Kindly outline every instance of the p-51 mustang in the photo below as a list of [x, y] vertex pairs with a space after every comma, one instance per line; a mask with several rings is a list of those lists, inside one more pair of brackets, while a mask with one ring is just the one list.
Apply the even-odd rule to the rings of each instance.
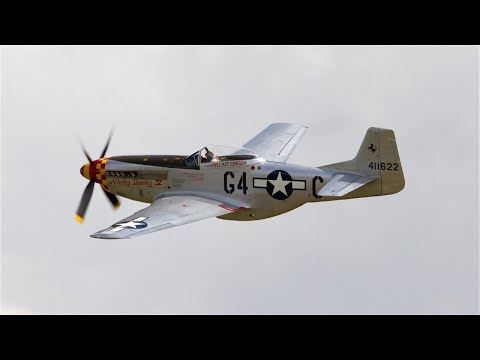
[[246, 221], [263, 219], [279, 215], [294, 209], [308, 202], [318, 202], [394, 194], [402, 190], [405, 184], [402, 168], [393, 130], [369, 127], [355, 159], [318, 167], [309, 167], [285, 163], [306, 132], [307, 127], [286, 123], [276, 123], [269, 126], [241, 147], [209, 145], [188, 156], [172, 155], [119, 156], [105, 157], [111, 135], [99, 159], [93, 161], [83, 148], [89, 162], [80, 168], [80, 174], [90, 181], [85, 190], [75, 217], [81, 223], [96, 183], [100, 184], [112, 204], [116, 207], [120, 204], [115, 195], [151, 204], [145, 208], [103, 230], [92, 234], [93, 238], [112, 239], [129, 238], [213, 217], [228, 220]]

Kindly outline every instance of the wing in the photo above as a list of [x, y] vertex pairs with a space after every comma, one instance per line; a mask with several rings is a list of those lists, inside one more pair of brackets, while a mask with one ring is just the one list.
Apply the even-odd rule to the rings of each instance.
[[289, 157], [293, 152], [296, 146], [300, 141], [306, 132], [308, 128], [304, 126], [287, 123], [273, 123], [245, 144], [242, 146], [255, 152], [267, 160], [278, 162], [286, 162]]
[[139, 211], [117, 223], [105, 229], [91, 235], [91, 237], [105, 239], [119, 239], [132, 237], [142, 235], [193, 222], [234, 212], [242, 208], [240, 207], [228, 204], [198, 196], [186, 195], [177, 195], [161, 198], [156, 200], [148, 207]]
[[367, 176], [356, 174], [350, 174], [338, 173], [316, 194], [319, 196], [335, 196], [337, 197], [345, 195], [377, 178], [373, 176]]

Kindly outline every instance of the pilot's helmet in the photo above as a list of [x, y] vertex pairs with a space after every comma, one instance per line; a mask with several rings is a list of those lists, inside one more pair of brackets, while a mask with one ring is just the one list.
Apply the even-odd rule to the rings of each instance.
[[205, 156], [207, 160], [207, 161], [211, 162], [214, 156], [214, 155], [211, 151], [207, 150], [207, 152]]

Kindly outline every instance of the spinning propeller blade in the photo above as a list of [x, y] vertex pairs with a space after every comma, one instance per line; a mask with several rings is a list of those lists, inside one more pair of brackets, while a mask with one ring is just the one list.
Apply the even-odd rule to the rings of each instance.
[[[83, 223], [84, 216], [92, 196], [94, 188], [95, 180], [90, 178], [89, 174], [89, 168], [85, 168], [85, 175], [81, 170], [82, 175], [86, 177], [90, 180], [85, 189], [83, 194], [77, 211], [75, 215], [75, 220], [80, 223]], [[109, 200], [114, 207], [117, 208], [120, 206], [120, 202], [116, 196], [102, 188], [102, 189]], [[107, 142], [99, 158], [104, 158], [109, 146], [113, 133], [113, 128], [107, 140]], [[85, 148], [82, 142], [81, 144], [82, 149], [89, 162], [90, 166], [94, 167], [94, 163]], [[84, 165], [88, 167], [88, 164]]]
[[104, 157], [106, 153], [110, 142], [113, 134], [113, 128], [110, 132], [107, 142], [100, 156], [100, 158], [103, 158]]
[[120, 202], [119, 201], [115, 195], [109, 192], [102, 188], [102, 189], [107, 197], [110, 201], [114, 208], [118, 208], [120, 206]]
[[77, 222], [82, 223], [87, 208], [94, 190], [94, 181], [90, 180], [90, 181], [85, 189], [83, 194], [77, 211], [75, 215], [75, 218]]

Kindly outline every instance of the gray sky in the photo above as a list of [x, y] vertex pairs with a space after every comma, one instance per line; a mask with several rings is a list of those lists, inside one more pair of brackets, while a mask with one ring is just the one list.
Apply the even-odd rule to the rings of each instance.
[[[68, 47], [1, 47], [1, 187], [2, 311], [6, 313], [84, 313], [265, 314], [478, 313], [479, 198], [478, 117], [478, 48], [471, 47]], [[369, 126], [394, 129], [406, 180], [405, 189], [397, 195], [306, 205], [282, 216], [260, 221], [237, 222], [212, 219], [128, 240], [112, 241], [93, 239], [88, 236], [146, 206], [123, 198], [121, 209], [114, 211], [97, 186], [82, 226], [76, 223], [73, 216], [87, 182], [78, 172], [86, 161], [76, 138], [80, 136], [92, 157], [100, 154], [112, 125], [117, 127], [107, 155], [150, 154], [189, 154], [209, 143], [241, 145], [272, 122], [297, 122], [310, 128], [289, 162], [317, 166], [353, 158]]]

